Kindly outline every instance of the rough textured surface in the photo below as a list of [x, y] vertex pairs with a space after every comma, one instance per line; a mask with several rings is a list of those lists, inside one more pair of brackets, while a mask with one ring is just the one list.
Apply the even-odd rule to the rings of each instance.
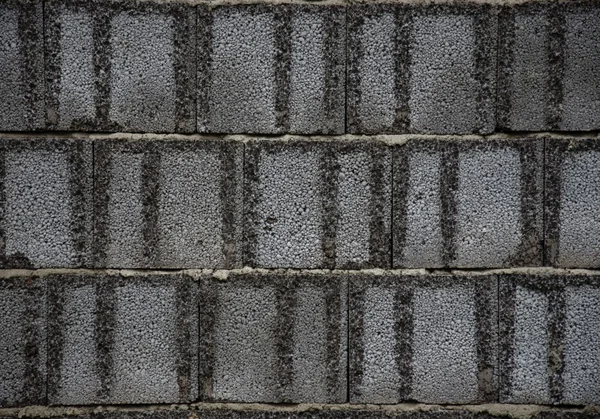
[[545, 234], [546, 242], [546, 262], [554, 266], [569, 267], [596, 268], [600, 267], [600, 208], [598, 204], [600, 197], [600, 141], [592, 139], [547, 139], [546, 144], [546, 198], [545, 202], [546, 220]]
[[344, 132], [345, 47], [345, 14], [340, 6], [275, 5], [238, 5], [216, 7], [212, 9], [199, 8], [198, 43], [198, 131], [203, 132], [228, 133], [311, 133], [338, 134]]
[[48, 278], [48, 335], [48, 383], [50, 404], [80, 404], [126, 403], [130, 404], [191, 402], [197, 398], [197, 348], [198, 326], [197, 287], [192, 279], [183, 275], [126, 277], [103, 275], [55, 275]]
[[600, 4], [592, 0], [575, 2], [561, 1], [544, 1], [502, 8], [499, 23], [500, 43], [499, 58], [499, 125], [502, 129], [521, 131], [550, 130], [597, 130], [600, 126], [600, 87], [597, 82], [600, 77], [600, 34], [596, 29], [600, 23]]
[[103, 140], [96, 143], [95, 250], [95, 263], [97, 267], [138, 268], [233, 268], [241, 265], [242, 168], [243, 144], [233, 141], [211, 140], [183, 140], [147, 141]]
[[244, 201], [245, 205], [244, 265], [271, 268], [282, 267], [305, 268], [350, 268], [389, 267], [389, 221], [391, 217], [390, 185], [391, 181], [391, 150], [380, 143], [368, 141], [285, 141], [253, 140], [246, 145]]
[[45, 9], [47, 54], [46, 65], [48, 84], [46, 90], [47, 113], [46, 124], [48, 128], [62, 130], [173, 132], [195, 132], [195, 9], [188, 5], [175, 3], [139, 2], [128, 0], [106, 1], [98, 0], [49, 0]]
[[204, 279], [201, 286], [200, 317], [201, 330], [200, 343], [200, 378], [201, 400], [214, 401], [289, 403], [309, 402], [318, 403], [340, 403], [346, 401], [347, 289], [347, 281], [339, 276], [313, 276], [309, 274], [285, 274], [276, 272], [269, 274], [246, 274], [230, 275], [227, 280]]
[[500, 306], [504, 308], [500, 313], [500, 401], [509, 403], [568, 404], [583, 405], [600, 403], [600, 376], [597, 367], [600, 362], [600, 277], [596, 276], [556, 274], [552, 275], [512, 275], [500, 278]]
[[413, 140], [394, 149], [394, 208], [393, 243], [394, 267], [428, 268], [445, 267], [479, 268], [492, 267], [537, 266], [542, 265], [543, 247], [542, 233], [543, 197], [543, 140], [529, 138], [521, 140], [444, 140], [440, 139]]
[[350, 403], [386, 404], [410, 401], [457, 404], [496, 401], [497, 276], [364, 276], [350, 278]]
[[404, 4], [400, 5], [356, 5], [349, 8], [348, 37], [348, 131], [352, 133], [403, 133], [410, 132], [443, 134], [488, 133], [495, 129], [495, 86], [497, 17], [495, 8], [482, 4], [427, 5]]
[[0, 407], [37, 404], [46, 404], [46, 288], [44, 281], [23, 277], [12, 279], [0, 279]]
[[88, 264], [91, 237], [92, 161], [92, 144], [87, 140], [18, 139], [3, 139], [0, 143], [0, 268], [79, 267]]
[[43, 96], [44, 82], [42, 1], [32, 0], [3, 0], [0, 7], [0, 76], [0, 131], [24, 131], [37, 129], [43, 127], [44, 98]]

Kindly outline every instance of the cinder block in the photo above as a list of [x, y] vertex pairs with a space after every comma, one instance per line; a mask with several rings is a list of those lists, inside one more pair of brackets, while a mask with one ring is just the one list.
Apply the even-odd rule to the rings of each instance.
[[497, 277], [493, 275], [454, 276], [414, 275], [365, 276], [350, 277], [350, 344], [350, 403], [390, 404], [408, 401], [431, 403], [458, 404], [493, 402], [497, 400]]
[[81, 140], [28, 139], [1, 139], [0, 147], [0, 268], [79, 267], [88, 263], [91, 237], [92, 193], [92, 142]]
[[307, 133], [340, 134], [344, 132], [345, 116], [345, 10], [343, 6], [321, 5], [232, 5], [209, 8], [198, 6], [198, 132], [227, 133]]
[[546, 220], [545, 227], [545, 240], [546, 262], [554, 266], [567, 267], [596, 268], [600, 267], [600, 199], [600, 139], [564, 139], [550, 138], [546, 140], [545, 201]]
[[494, 131], [495, 125], [497, 9], [489, 4], [462, 4], [447, 4], [356, 5], [348, 7], [348, 98], [347, 102], [348, 130], [352, 133], [424, 133], [445, 134], [488, 133]]
[[43, 95], [44, 83], [43, 28], [42, 11], [42, 0], [3, 0], [0, 4], [0, 58], [0, 123], [0, 131], [25, 131], [43, 128], [44, 124], [44, 99]]
[[346, 268], [389, 267], [390, 259], [391, 181], [391, 149], [375, 141], [299, 140], [253, 140], [246, 144], [244, 203], [245, 218], [244, 225], [245, 265], [269, 268], [283, 267], [302, 268]]
[[600, 24], [600, 5], [596, 0], [580, 1], [543, 1], [502, 7], [499, 22], [498, 117], [500, 129], [520, 131], [554, 130], [571, 131], [596, 130], [600, 127], [600, 33], [597, 29]]
[[196, 16], [194, 7], [176, 2], [118, 0], [49, 0], [45, 8], [46, 68], [47, 76], [46, 97], [47, 109], [46, 124], [48, 128], [60, 130], [102, 131], [195, 132], [195, 44]]
[[500, 279], [500, 386], [500, 401], [504, 403], [567, 404], [583, 405], [600, 404], [600, 276], [558, 274], [548, 275], [508, 275]]
[[23, 405], [41, 405], [46, 403], [46, 285], [43, 280], [27, 277], [0, 279], [0, 407], [5, 407]]
[[427, 268], [452, 267], [468, 268], [538, 266], [542, 264], [543, 250], [543, 140], [531, 138], [519, 139], [441, 139], [410, 140], [407, 144], [394, 148], [394, 204], [393, 247], [394, 267]]
[[202, 283], [200, 296], [200, 399], [206, 401], [258, 402], [279, 403], [341, 403], [346, 401], [347, 381], [347, 281], [340, 276], [307, 274], [288, 274], [277, 272], [269, 274], [251, 273], [230, 275], [227, 280], [205, 278]]
[[188, 403], [197, 398], [198, 309], [196, 284], [191, 278], [183, 275], [161, 276], [156, 275], [125, 277], [110, 275], [82, 275], [54, 275], [48, 278], [48, 353], [48, 402], [53, 405], [106, 404]]
[[95, 262], [97, 267], [144, 268], [234, 268], [241, 264], [243, 143], [220, 140], [100, 140], [95, 143], [96, 178], [95, 201]]

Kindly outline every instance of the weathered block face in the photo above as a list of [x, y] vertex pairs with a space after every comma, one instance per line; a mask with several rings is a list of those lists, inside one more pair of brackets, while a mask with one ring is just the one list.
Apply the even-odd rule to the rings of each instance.
[[42, 2], [33, 0], [5, 0], [0, 5], [0, 74], [0, 131], [25, 131], [43, 128], [44, 98], [43, 94], [44, 76]]
[[73, 0], [64, 1], [51, 0], [46, 10], [46, 42], [51, 53], [45, 59], [49, 82], [46, 95], [48, 108], [47, 127], [62, 130], [142, 131], [151, 132], [193, 132], [195, 127], [194, 93], [195, 89], [195, 8], [183, 4], [169, 3], [136, 2], [125, 0], [112, 2]]
[[591, 139], [547, 139], [546, 144], [546, 225], [545, 229], [547, 262], [553, 266], [566, 267], [595, 268], [600, 267], [600, 208], [598, 204], [600, 197], [600, 141]]
[[5, 407], [25, 405], [41, 405], [46, 403], [46, 286], [43, 280], [26, 277], [0, 279], [0, 361], [0, 407]]
[[547, 1], [537, 3], [505, 7], [501, 11], [499, 22], [499, 113], [499, 122], [502, 129], [520, 131], [551, 130], [594, 130], [600, 128], [600, 87], [597, 81], [600, 77], [600, 35], [596, 29], [600, 23], [600, 6], [596, 1], [563, 2], [559, 3]]
[[348, 53], [349, 78], [348, 83], [348, 128], [350, 133], [405, 133], [409, 132], [447, 134], [484, 133], [493, 131], [495, 126], [495, 98], [496, 34], [497, 22], [495, 9], [488, 5], [356, 5], [349, 8]]
[[296, 141], [264, 141], [251, 141], [246, 146], [245, 185], [245, 264], [258, 267], [331, 268], [389, 267], [389, 221], [391, 217], [390, 179], [391, 175], [391, 150], [376, 142]]
[[339, 6], [261, 5], [219, 6], [209, 10], [199, 6], [198, 45], [199, 62], [198, 73], [198, 131], [203, 132], [228, 133], [315, 133], [338, 134], [344, 132], [345, 42], [345, 15]]
[[338, 276], [289, 275], [275, 273], [267, 274], [230, 275], [227, 280], [205, 279], [201, 287], [200, 316], [201, 331], [200, 344], [200, 374], [201, 398], [206, 401], [317, 403], [340, 403], [346, 400], [347, 288], [346, 281]]
[[412, 140], [394, 149], [394, 210], [393, 241], [394, 267], [413, 267], [417, 268], [454, 267], [474, 268], [516, 266], [537, 266], [542, 264], [542, 186], [543, 140], [486, 140]]
[[2, 240], [0, 247], [0, 267], [34, 268], [47, 267], [79, 267], [88, 263], [91, 232], [92, 147], [90, 142], [79, 140], [18, 139], [14, 140], [3, 140], [0, 146], [0, 205], [2, 211], [0, 217], [0, 236]]
[[500, 389], [500, 401], [509, 403], [574, 404], [578, 405], [597, 404], [600, 400], [600, 382], [597, 367], [600, 363], [600, 278], [596, 276], [574, 275], [557, 276], [543, 275], [512, 275], [500, 278], [500, 306], [504, 308], [500, 313], [500, 362], [501, 370]]
[[496, 401], [496, 372], [497, 278], [493, 276], [447, 277], [390, 277], [367, 276], [350, 278], [350, 403], [388, 404], [411, 400], [428, 403], [448, 403], [453, 404]]
[[144, 268], [233, 268], [241, 264], [242, 167], [243, 145], [237, 142], [156, 140], [147, 141], [102, 140], [96, 144], [96, 186], [95, 206], [96, 218], [95, 262], [97, 267]]
[[191, 278], [183, 276], [155, 276], [121, 277], [102, 275], [61, 275], [49, 277], [49, 370], [48, 385], [50, 390], [48, 400], [50, 404], [153, 403], [186, 403], [195, 400], [197, 393], [197, 294], [195, 284]]

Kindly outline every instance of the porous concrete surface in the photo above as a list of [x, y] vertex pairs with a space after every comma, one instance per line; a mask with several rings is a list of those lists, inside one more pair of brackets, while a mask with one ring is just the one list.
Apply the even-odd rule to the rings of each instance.
[[600, 403], [600, 384], [598, 367], [600, 359], [600, 276], [585, 274], [547, 274], [543, 275], [507, 275], [500, 278], [500, 323], [500, 402], [521, 403], [591, 405]]
[[95, 143], [96, 175], [95, 206], [95, 263], [97, 267], [122, 268], [234, 268], [241, 265], [243, 143], [213, 139], [193, 140], [164, 140], [132, 141], [117, 139], [105, 139]]
[[497, 13], [493, 6], [480, 4], [407, 4], [385, 5], [349, 5], [348, 12], [348, 98], [347, 103], [348, 131], [352, 133], [409, 133], [450, 134], [491, 133], [495, 127], [495, 88]]
[[122, 0], [107, 2], [99, 0], [49, 0], [45, 12], [46, 27], [45, 40], [47, 46], [46, 65], [48, 84], [46, 90], [47, 113], [46, 124], [49, 129], [88, 131], [163, 132], [195, 132], [195, 43], [196, 21], [195, 7], [179, 3], [138, 2], [130, 0]]
[[498, 99], [499, 125], [501, 129], [520, 131], [551, 130], [574, 131], [597, 130], [600, 126], [600, 88], [597, 81], [600, 76], [600, 36], [595, 29], [600, 23], [600, 5], [594, 1], [566, 2], [542, 1], [504, 7], [500, 15], [499, 26], [499, 95]]
[[89, 261], [91, 235], [92, 163], [92, 143], [84, 140], [24, 139], [1, 139], [0, 147], [0, 268], [84, 267]]
[[198, 43], [198, 131], [214, 133], [256, 133], [339, 134], [344, 132], [345, 52], [345, 15], [343, 7], [332, 5], [263, 5], [223, 5], [206, 10], [199, 7]]
[[600, 210], [598, 203], [600, 196], [600, 141], [592, 139], [573, 138], [571, 139], [547, 139], [546, 144], [546, 191], [545, 208], [547, 221], [545, 229], [546, 245], [546, 260], [550, 265], [561, 267], [600, 268]]
[[215, 401], [283, 403], [340, 403], [346, 400], [347, 380], [347, 280], [340, 275], [314, 275], [307, 273], [241, 273], [229, 275], [227, 279], [211, 278], [202, 279], [200, 293], [200, 400]]
[[5, 407], [26, 405], [45, 404], [46, 398], [46, 288], [44, 280], [28, 278], [0, 279], [0, 407]]
[[424, 268], [457, 267], [462, 268], [477, 268], [541, 266], [543, 256], [543, 139], [492, 139], [470, 140], [435, 139], [414, 139], [394, 148], [393, 223], [393, 267]]
[[26, 131], [42, 128], [44, 123], [44, 63], [42, 1], [34, 0], [3, 0], [0, 7], [0, 77], [0, 131]]
[[350, 403], [389, 404], [410, 401], [451, 404], [482, 403], [496, 400], [497, 382], [497, 279], [495, 275], [464, 276], [458, 275], [445, 275], [413, 276], [388, 274], [355, 276], [349, 278], [350, 296], [349, 302], [350, 342]]
[[48, 276], [48, 404], [54, 405], [183, 403], [197, 399], [198, 329], [197, 285], [190, 276], [180, 275], [163, 276], [153, 275], [126, 277], [115, 275], [64, 274]]
[[389, 267], [391, 203], [391, 149], [381, 143], [373, 141], [350, 141], [289, 139], [285, 141], [251, 140], [246, 144], [244, 183], [245, 225], [244, 240], [244, 265], [268, 268], [352, 268]]

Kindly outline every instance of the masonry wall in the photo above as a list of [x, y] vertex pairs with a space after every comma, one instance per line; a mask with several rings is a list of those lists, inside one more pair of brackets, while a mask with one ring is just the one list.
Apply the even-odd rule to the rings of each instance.
[[336, 1], [4, 0], [0, 8], [0, 417], [55, 417], [92, 419], [373, 417], [415, 419], [476, 419], [493, 418], [578, 419], [600, 417], [600, 308], [600, 2], [594, 1]]

